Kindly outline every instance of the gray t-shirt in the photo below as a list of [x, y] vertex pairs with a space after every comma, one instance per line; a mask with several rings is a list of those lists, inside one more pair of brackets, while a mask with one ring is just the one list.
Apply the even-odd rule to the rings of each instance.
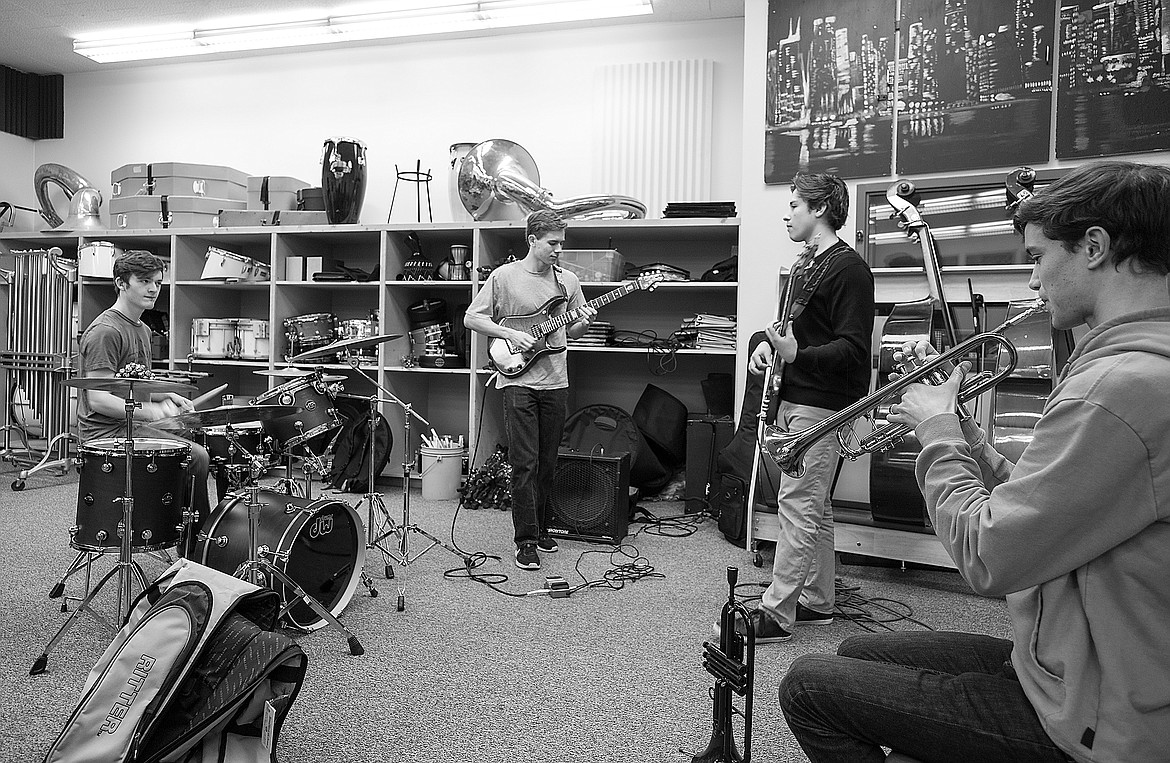
[[[86, 377], [102, 371], [99, 375], [110, 376], [130, 363], [138, 363], [150, 368], [151, 361], [150, 329], [140, 321], [134, 321], [112, 307], [98, 315], [82, 335], [79, 346], [79, 376]], [[78, 394], [78, 431], [80, 439], [83, 443], [94, 439], [124, 434], [125, 419], [115, 419], [94, 411], [89, 405], [87, 392], [83, 390]]]
[[[484, 316], [497, 322], [504, 317], [523, 315], [537, 311], [554, 297], [568, 297], [568, 303], [553, 310], [553, 317], [578, 308], [586, 302], [577, 275], [567, 271], [551, 269], [543, 274], [533, 274], [525, 268], [522, 261], [505, 264], [494, 269], [468, 308], [468, 312]], [[497, 376], [497, 387], [522, 386], [534, 389], [556, 389], [568, 387], [566, 352], [553, 352], [537, 358], [525, 372], [513, 378]], [[564, 346], [566, 342], [565, 328], [563, 327], [545, 337], [549, 346]]]

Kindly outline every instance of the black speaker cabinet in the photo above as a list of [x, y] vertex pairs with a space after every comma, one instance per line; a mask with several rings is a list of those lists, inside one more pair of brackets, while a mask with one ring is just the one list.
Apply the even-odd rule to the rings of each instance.
[[630, 458], [628, 452], [621, 452], [616, 455], [590, 455], [568, 450], [560, 450], [546, 520], [548, 534], [556, 538], [610, 544], [620, 544], [627, 534], [629, 515], [629, 492]]

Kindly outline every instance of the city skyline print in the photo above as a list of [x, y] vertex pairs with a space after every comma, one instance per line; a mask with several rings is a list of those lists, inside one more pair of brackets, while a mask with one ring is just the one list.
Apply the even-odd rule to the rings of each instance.
[[[1050, 144], [1055, 0], [900, 0], [900, 39], [896, 38], [894, 20], [899, 11], [897, 0], [846, 3], [817, 0], [770, 0], [766, 83], [765, 183], [787, 183], [796, 171], [822, 171], [855, 178], [1048, 162]], [[894, 116], [897, 120], [897, 168], [893, 167]], [[895, 115], [894, 81], [898, 83]]]
[[1098, 0], [1094, 2], [1066, 2], [1060, 7], [1059, 23], [1061, 36], [1056, 123], [1056, 157], [1069, 159], [1161, 150], [1170, 147], [1170, 0]]
[[797, 171], [830, 172], [846, 178], [889, 175], [892, 161], [893, 110], [889, 95], [892, 81], [896, 0], [879, 0], [846, 4], [824, 0], [769, 0], [765, 132], [765, 184], [787, 184]]
[[999, 166], [1046, 164], [1050, 155], [1055, 0], [902, 0], [898, 127], [897, 174], [970, 170]]

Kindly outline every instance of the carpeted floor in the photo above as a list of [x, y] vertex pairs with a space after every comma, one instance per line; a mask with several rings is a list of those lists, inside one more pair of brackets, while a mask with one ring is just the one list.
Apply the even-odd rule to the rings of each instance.
[[[739, 566], [741, 582], [767, 581], [767, 569], [753, 568], [748, 553], [727, 543], [710, 520], [682, 538], [674, 524], [658, 535], [646, 524], [633, 524], [625, 549], [640, 556], [656, 575], [625, 583], [621, 590], [590, 588], [565, 599], [505, 596], [477, 582], [443, 575], [462, 564], [459, 557], [441, 547], [432, 548], [390, 580], [383, 579], [384, 562], [378, 550], [358, 550], [381, 595], [371, 598], [361, 586], [340, 617], [366, 648], [363, 656], [351, 656], [341, 635], [328, 628], [296, 637], [310, 659], [305, 684], [279, 738], [278, 755], [286, 763], [329, 761], [549, 762], [613, 763], [690, 760], [691, 753], [706, 744], [711, 730], [710, 676], [701, 667], [701, 646], [727, 597], [726, 567]], [[34, 475], [23, 492], [10, 492], [11, 466], [0, 470], [0, 608], [0, 761], [39, 761], [77, 701], [86, 674], [113, 633], [84, 614], [50, 653], [48, 673], [29, 677], [28, 669], [67, 617], [47, 594], [77, 554], [69, 546], [68, 528], [76, 522], [77, 476]], [[925, 626], [1009, 635], [1003, 602], [974, 596], [953, 572], [842, 565], [837, 570], [842, 584], [859, 589], [842, 602], [852, 614], [867, 610], [890, 625], [864, 625], [839, 617], [831, 627], [799, 628], [792, 642], [758, 648], [752, 759], [764, 763], [806, 760], [785, 726], [776, 701], [776, 687], [787, 666], [800, 653], [834, 650], [841, 639], [866, 627], [923, 628], [889, 613], [909, 614]], [[511, 561], [511, 519], [505, 512], [460, 511], [454, 531], [458, 547], [503, 557], [479, 570], [507, 576], [497, 587], [516, 594], [543, 587], [545, 574], [560, 574], [572, 585], [601, 578], [612, 565], [632, 561], [592, 544], [566, 541], [538, 573], [516, 570]], [[424, 501], [415, 491], [411, 500], [411, 522], [449, 543], [456, 501]], [[401, 520], [401, 489], [385, 486], [389, 513]], [[681, 514], [682, 503], [648, 503], [643, 506], [658, 516]], [[165, 563], [142, 554], [134, 556], [150, 576], [162, 571]], [[99, 595], [97, 610], [114, 613], [113, 585]], [[106, 572], [117, 558], [108, 556], [94, 563], [95, 575]], [[411, 555], [423, 550], [422, 536], [411, 534]], [[71, 579], [67, 594], [81, 593], [80, 576]], [[335, 498], [354, 505], [359, 496], [345, 495]], [[401, 591], [406, 610], [395, 609]]]

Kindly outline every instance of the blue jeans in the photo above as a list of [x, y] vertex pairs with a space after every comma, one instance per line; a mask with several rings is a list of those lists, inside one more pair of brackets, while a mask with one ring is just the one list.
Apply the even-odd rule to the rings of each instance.
[[568, 389], [535, 389], [519, 386], [508, 386], [503, 389], [505, 426], [508, 442], [508, 460], [511, 467], [511, 492], [515, 544], [536, 543], [546, 530], [546, 511], [553, 483], [559, 447], [563, 434], [568, 402]]
[[[790, 631], [794, 622], [797, 603], [822, 613], [831, 613], [835, 607], [834, 588], [835, 562], [834, 525], [831, 497], [832, 481], [840, 458], [835, 438], [825, 437], [808, 449], [804, 457], [805, 472], [800, 478], [782, 477], [777, 496], [779, 528], [776, 543], [771, 583], [762, 596], [760, 605], [784, 628]], [[787, 432], [796, 432], [817, 424], [832, 414], [831, 410], [781, 401], [776, 420]]]
[[926, 763], [961, 761], [1028, 761], [1036, 763], [1067, 763], [1070, 759], [1047, 737], [1010, 664], [1011, 641], [981, 635], [949, 632], [899, 632], [852, 636], [840, 644], [837, 655], [801, 655], [793, 663], [780, 685], [779, 700], [789, 726], [812, 763], [835, 761], [854, 763], [881, 763], [885, 756], [879, 744]]

